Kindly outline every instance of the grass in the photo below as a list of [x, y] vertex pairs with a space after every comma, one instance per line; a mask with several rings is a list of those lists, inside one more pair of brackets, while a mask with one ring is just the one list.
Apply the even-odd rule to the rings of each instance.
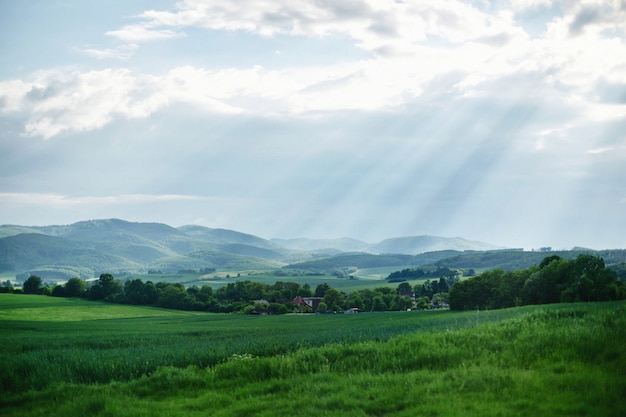
[[328, 283], [332, 287], [344, 292], [348, 292], [367, 288], [371, 289], [382, 286], [397, 287], [397, 283], [390, 284], [384, 279], [388, 274], [383, 276], [373, 275], [369, 272], [361, 277], [358, 270], [354, 275], [357, 279], [341, 278], [331, 275], [298, 275], [276, 276], [273, 271], [253, 270], [228, 270], [204, 275], [196, 274], [137, 274], [121, 277], [122, 280], [131, 279], [140, 279], [144, 281], [176, 283], [180, 282], [188, 286], [195, 285], [199, 287], [209, 285], [215, 289], [237, 281], [243, 281], [247, 280], [272, 285], [278, 281], [299, 283], [300, 285], [309, 284], [314, 291], [318, 284]]
[[173, 311], [156, 308], [116, 305], [79, 299], [70, 299], [51, 297], [22, 295], [0, 294], [0, 321], [58, 322], [69, 322], [104, 319], [111, 320], [120, 318], [159, 317], [187, 316], [200, 313], [193, 313], [178, 311]]
[[[318, 416], [570, 416], [575, 415], [626, 416], [626, 302], [538, 306], [486, 312], [422, 312], [349, 315], [255, 317], [204, 314], [149, 316], [158, 309], [146, 309], [146, 317], [138, 317], [128, 310], [129, 317], [120, 318], [123, 306], [110, 306], [114, 319], [38, 321], [31, 318], [1, 322], [3, 354], [1, 375], [5, 383], [33, 357], [43, 371], [37, 378], [52, 374], [44, 385], [30, 379], [31, 386], [3, 387], [2, 414], [8, 416], [53, 416], [82, 415], [149, 416], [158, 411], [159, 416], [283, 416], [309, 413]], [[0, 298], [0, 312], [28, 307], [43, 312], [54, 307], [47, 303], [38, 306], [41, 297], [6, 295]], [[162, 360], [160, 364], [138, 371], [138, 363]], [[92, 374], [103, 377], [81, 380], [78, 376]], [[8, 370], [5, 361], [22, 365]], [[66, 308], [81, 307], [62, 299]], [[108, 371], [111, 366], [124, 370], [120, 374]], [[63, 364], [72, 370], [62, 376]]]

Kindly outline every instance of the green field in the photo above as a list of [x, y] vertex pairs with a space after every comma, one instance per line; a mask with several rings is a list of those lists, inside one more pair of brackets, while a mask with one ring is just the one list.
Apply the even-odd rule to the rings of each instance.
[[1, 380], [0, 413], [4, 416], [290, 416], [298, 414], [321, 416], [621, 416], [626, 415], [626, 302], [546, 305], [493, 311], [451, 312], [447, 311], [322, 315], [249, 316], [184, 312], [37, 296], [0, 294], [0, 376]]
[[[389, 283], [384, 279], [396, 268], [374, 268], [359, 270], [352, 275], [357, 279], [341, 278], [331, 275], [294, 275], [276, 276], [273, 271], [251, 270], [241, 270], [221, 271], [205, 275], [195, 274], [136, 274], [120, 277], [121, 280], [134, 279], [140, 279], [144, 282], [150, 281], [155, 282], [182, 283], [188, 287], [194, 285], [198, 286], [209, 285], [215, 289], [237, 281], [247, 280], [272, 285], [278, 281], [289, 282], [295, 282], [301, 285], [309, 284], [313, 290], [320, 284], [327, 283], [332, 287], [345, 292], [349, 292], [367, 288], [371, 289], [384, 286], [397, 287], [398, 283]], [[423, 280], [408, 281], [412, 284], [425, 281]]]

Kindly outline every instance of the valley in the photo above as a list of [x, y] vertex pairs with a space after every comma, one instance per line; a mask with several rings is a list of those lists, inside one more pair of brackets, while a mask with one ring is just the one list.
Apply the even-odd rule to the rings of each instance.
[[359, 287], [385, 284], [385, 279], [390, 273], [407, 268], [424, 267], [435, 269], [439, 267], [458, 269], [460, 273], [472, 269], [479, 271], [492, 268], [507, 270], [526, 268], [541, 261], [545, 256], [556, 255], [571, 260], [583, 252], [603, 257], [608, 266], [620, 266], [626, 262], [626, 250], [595, 251], [582, 248], [556, 252], [549, 248], [533, 251], [503, 248], [495, 245], [458, 238], [423, 236], [391, 238], [375, 243], [368, 243], [349, 238], [335, 239], [266, 239], [232, 230], [214, 229], [193, 225], [176, 228], [160, 223], [137, 223], [114, 219], [84, 221], [68, 225], [34, 227], [9, 225], [0, 226], [0, 279], [18, 285], [31, 275], [38, 275], [51, 286], [75, 277], [87, 280], [96, 278], [103, 273], [110, 273], [121, 279], [141, 279], [154, 281], [179, 282], [189, 285], [210, 285], [218, 287], [234, 279], [250, 279], [264, 281], [289, 280], [312, 285], [333, 279], [335, 287]]

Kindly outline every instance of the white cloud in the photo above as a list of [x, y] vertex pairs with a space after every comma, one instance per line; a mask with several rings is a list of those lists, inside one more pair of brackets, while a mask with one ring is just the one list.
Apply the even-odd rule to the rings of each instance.
[[[455, 43], [473, 41], [504, 43], [521, 33], [508, 12], [488, 14], [458, 0], [400, 2], [371, 0], [333, 1], [306, 1], [295, 3], [287, 0], [271, 1], [245, 0], [234, 2], [223, 0], [209, 3], [197, 0], [185, 0], [173, 11], [147, 11], [138, 16], [143, 22], [106, 34], [121, 34], [124, 39], [137, 39], [132, 34], [162, 28], [200, 27], [215, 30], [242, 31], [267, 36], [282, 34], [294, 36], [326, 36], [334, 34], [345, 34], [354, 39], [356, 45], [370, 51], [391, 50], [400, 51], [411, 50], [415, 43], [425, 41], [428, 36], [436, 36]], [[159, 29], [167, 34], [170, 29]]]
[[132, 44], [125, 44], [113, 49], [109, 48], [100, 49], [96, 48], [89, 47], [79, 48], [74, 48], [78, 52], [90, 56], [97, 59], [119, 59], [124, 60], [132, 57], [139, 45], [131, 43]]
[[20, 80], [10, 80], [8, 81], [0, 82], [0, 111], [7, 112], [18, 112], [24, 110], [24, 98], [32, 87], [32, 84], [26, 81]]
[[610, 147], [600, 147], [602, 148], [598, 148], [592, 149], [587, 151], [588, 154], [596, 155], [597, 154], [602, 154], [610, 151], [614, 148]]
[[29, 119], [25, 126], [24, 135], [29, 136], [40, 136], [46, 139], [68, 130], [83, 131], [98, 129], [109, 123], [116, 117], [122, 115], [126, 117], [146, 117], [164, 104], [159, 97], [149, 90], [147, 98], [142, 96], [148, 86], [145, 81], [133, 76], [127, 69], [92, 71], [82, 73], [77, 71], [53, 71], [37, 74], [30, 84], [30, 89], [21, 96], [21, 106], [28, 109]]
[[554, 2], [551, 0], [511, 0], [510, 3], [512, 8], [516, 10], [522, 10], [531, 8], [537, 8], [543, 6], [549, 6]]
[[183, 33], [167, 29], [153, 29], [152, 27], [142, 24], [137, 25], [129, 25], [117, 30], [105, 32], [105, 34], [127, 42], [141, 42], [162, 40], [176, 38], [184, 36]]
[[623, 32], [626, 28], [626, 3], [620, 0], [584, 0], [575, 3], [575, 5], [565, 19], [568, 24], [569, 34], [572, 36], [579, 36], [590, 32], [601, 33], [608, 35], [618, 30]]
[[[579, 108], [582, 119], [605, 121], [626, 117], [624, 104], [601, 102], [596, 91], [599, 79], [617, 85], [626, 84], [626, 43], [616, 30], [624, 11], [619, 2], [588, 2], [564, 6], [567, 12], [549, 23], [543, 38], [530, 38], [518, 24], [514, 11], [502, 10], [490, 13], [458, 1], [387, 2], [368, 0], [336, 3], [332, 1], [303, 2], [243, 0], [239, 2], [186, 0], [173, 11], [147, 11], [140, 15], [141, 22], [106, 34], [135, 42], [181, 36], [180, 29], [193, 26], [218, 30], [240, 30], [266, 36], [281, 34], [300, 36], [323, 36], [339, 33], [350, 35], [356, 46], [372, 52], [371, 58], [337, 64], [300, 66], [296, 63], [273, 69], [257, 66], [246, 68], [205, 68], [189, 65], [178, 65], [161, 74], [141, 73], [123, 68], [83, 72], [63, 69], [34, 74], [30, 80], [12, 80], [0, 84], [0, 110], [7, 112], [23, 112], [26, 116], [24, 135], [49, 138], [66, 131], [86, 131], [101, 128], [117, 118], [145, 118], [173, 103], [189, 104], [209, 113], [232, 114], [278, 115], [318, 113], [346, 110], [381, 110], [398, 109], [423, 99], [492, 97], [516, 95], [519, 100], [539, 100], [540, 95], [556, 97], [567, 107]], [[112, 49], [85, 48], [82, 52], [101, 58], [130, 56], [136, 49], [135, 43]], [[591, 13], [577, 36], [571, 37], [571, 26], [585, 7], [600, 11]], [[516, 1], [513, 6], [521, 8], [542, 6], [542, 1]], [[432, 83], [446, 78], [450, 84], [445, 88], [432, 89]]]

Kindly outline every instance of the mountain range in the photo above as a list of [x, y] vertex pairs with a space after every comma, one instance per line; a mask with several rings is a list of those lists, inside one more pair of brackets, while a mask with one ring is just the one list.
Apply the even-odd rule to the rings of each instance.
[[165, 273], [173, 273], [181, 271], [225, 270], [276, 269], [295, 264], [342, 256], [359, 256], [388, 254], [412, 256], [432, 251], [453, 251], [457, 254], [467, 251], [488, 251], [502, 248], [486, 243], [457, 238], [429, 236], [393, 237], [376, 243], [368, 243], [349, 238], [333, 239], [267, 239], [231, 230], [191, 225], [176, 228], [162, 223], [142, 223], [113, 219], [79, 221], [69, 225], [39, 226], [0, 225], [0, 272], [12, 271], [19, 275], [36, 274], [46, 279], [64, 279], [75, 276], [90, 278], [105, 272], [119, 274], [158, 271]]

